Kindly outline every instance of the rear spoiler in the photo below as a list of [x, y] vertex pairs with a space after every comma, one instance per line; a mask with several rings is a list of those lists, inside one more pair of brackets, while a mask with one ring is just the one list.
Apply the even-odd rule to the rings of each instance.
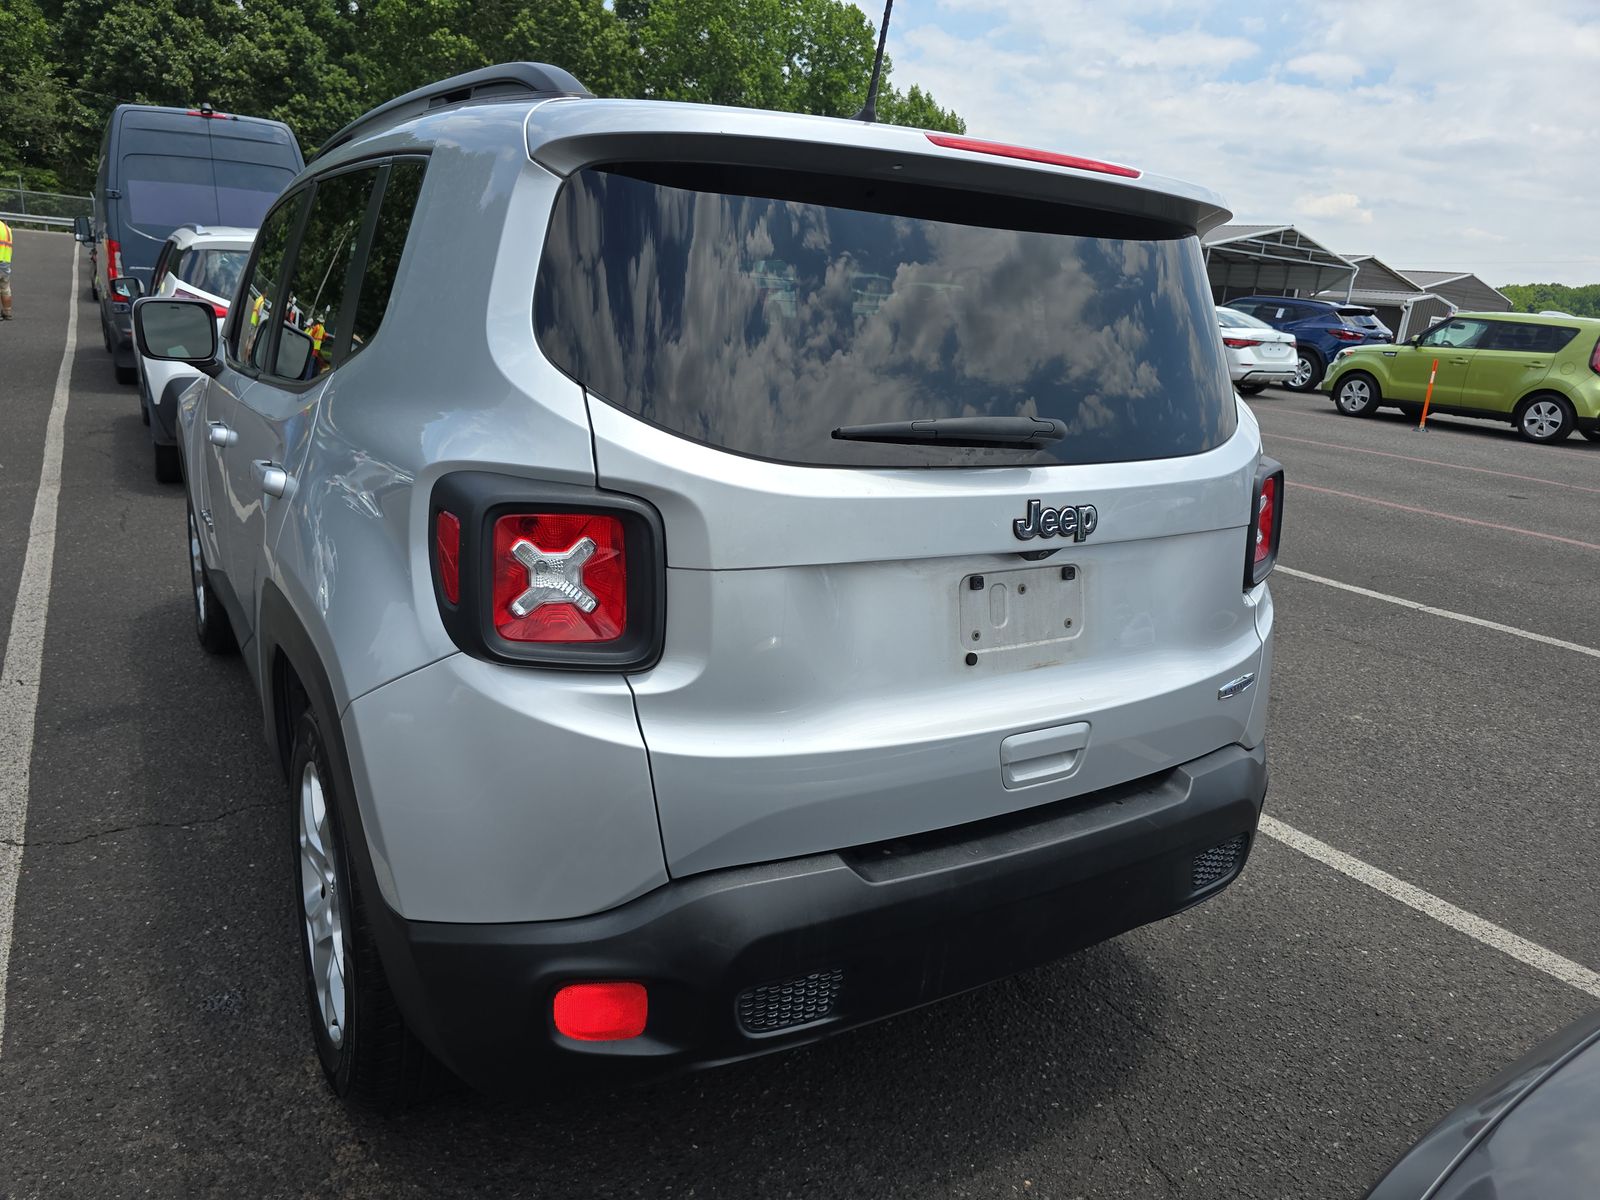
[[533, 108], [527, 123], [528, 153], [533, 160], [562, 177], [588, 166], [611, 162], [700, 162], [847, 175], [987, 192], [1119, 213], [1204, 232], [1232, 217], [1221, 197], [1206, 189], [1144, 173], [1131, 177], [941, 144], [925, 131], [828, 118], [662, 102], [552, 99]]

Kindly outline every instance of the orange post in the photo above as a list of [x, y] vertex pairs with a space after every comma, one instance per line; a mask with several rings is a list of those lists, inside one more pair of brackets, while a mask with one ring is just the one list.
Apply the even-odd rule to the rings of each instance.
[[1425, 396], [1424, 404], [1417, 429], [1425, 432], [1427, 416], [1431, 402], [1431, 398], [1437, 373], [1438, 361], [1436, 357], [1432, 362], [1428, 384]]

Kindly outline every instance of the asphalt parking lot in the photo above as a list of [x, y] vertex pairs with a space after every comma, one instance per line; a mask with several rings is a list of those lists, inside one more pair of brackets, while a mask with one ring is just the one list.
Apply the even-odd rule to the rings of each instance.
[[[1239, 883], [1205, 906], [1053, 966], [812, 1048], [651, 1088], [514, 1106], [458, 1094], [389, 1122], [344, 1111], [324, 1091], [303, 1019], [286, 801], [240, 661], [206, 658], [191, 633], [181, 489], [155, 484], [135, 390], [114, 383], [83, 269], [71, 294], [73, 243], [65, 236], [17, 232], [16, 321], [0, 327], [0, 638], [7, 669], [0, 751], [0, 965], [11, 886], [17, 896], [0, 1012], [0, 1195], [692, 1196], [1356, 1197], [1415, 1137], [1498, 1067], [1600, 1000], [1599, 814], [1593, 801], [1600, 676], [1593, 584], [1600, 569], [1600, 443], [1529, 446], [1505, 427], [1439, 418], [1421, 435], [1397, 415], [1343, 419], [1324, 398], [1271, 391], [1253, 399], [1267, 447], [1289, 470], [1270, 737], [1272, 825]], [[72, 306], [77, 318], [31, 755], [15, 718], [39, 630], [12, 626]], [[1351, 857], [1342, 872], [1304, 851], [1322, 844]], [[1427, 893], [1420, 912], [1384, 880]], [[1469, 937], [1456, 910], [1487, 922]], [[1397, 601], [1499, 624], [1496, 629]]]

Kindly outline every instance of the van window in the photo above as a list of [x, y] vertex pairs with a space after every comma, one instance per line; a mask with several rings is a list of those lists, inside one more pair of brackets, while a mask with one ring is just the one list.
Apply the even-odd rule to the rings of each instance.
[[344, 311], [347, 278], [378, 172], [375, 167], [334, 175], [317, 183], [284, 301], [284, 327], [273, 373], [287, 379], [310, 380], [327, 373], [342, 360], [347, 339], [339, 322], [350, 318]]
[[[1234, 433], [1237, 417], [1199, 242], [1193, 232], [1130, 218], [999, 196], [858, 179], [669, 164], [581, 170], [565, 184], [552, 213], [535, 290], [534, 332], [547, 358], [606, 402], [684, 437], [758, 458], [817, 465], [978, 465], [1118, 462], [1195, 454], [1216, 447]], [[833, 439], [838, 426], [925, 418], [987, 415], [1057, 417], [1070, 431], [1065, 440], [1037, 449], [906, 446]]]
[[294, 172], [281, 167], [216, 159], [212, 164], [215, 173], [218, 219], [221, 224], [249, 228], [257, 227], [273, 202], [294, 177]]
[[248, 283], [240, 294], [246, 309], [235, 322], [235, 359], [258, 368], [264, 367], [268, 338], [263, 336], [269, 328], [289, 238], [301, 212], [307, 192], [302, 188], [296, 195], [278, 206], [269, 214], [256, 239], [256, 253]]
[[353, 326], [350, 354], [354, 354], [371, 342], [385, 316], [422, 184], [426, 163], [416, 159], [395, 161], [391, 166], [365, 267]]
[[200, 158], [129, 153], [122, 159], [121, 190], [127, 203], [129, 220], [137, 227], [163, 236], [178, 225], [186, 223], [219, 224], [216, 195], [210, 160]]

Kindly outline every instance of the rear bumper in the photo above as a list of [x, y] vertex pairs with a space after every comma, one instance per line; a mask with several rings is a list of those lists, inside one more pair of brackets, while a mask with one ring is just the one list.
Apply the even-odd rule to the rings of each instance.
[[1292, 362], [1284, 365], [1250, 367], [1236, 372], [1233, 377], [1234, 383], [1266, 383], [1283, 382], [1293, 377], [1297, 366]]
[[[583, 918], [538, 923], [465, 925], [405, 921], [380, 903], [377, 933], [387, 972], [412, 1029], [459, 1076], [481, 1090], [510, 1094], [573, 1076], [608, 1082], [644, 1079], [749, 1058], [821, 1038], [1010, 975], [1182, 910], [1213, 895], [1236, 876], [1251, 848], [1267, 784], [1265, 750], [1229, 746], [1151, 778], [1039, 808], [896, 842], [680, 878], [615, 909]], [[564, 982], [598, 979], [635, 979], [649, 988], [649, 1021], [643, 1036], [622, 1042], [573, 1042], [553, 1030], [550, 998]], [[809, 1021], [792, 1027], [757, 1030], [739, 1008], [781, 1013], [783, 984], [810, 997]]]

